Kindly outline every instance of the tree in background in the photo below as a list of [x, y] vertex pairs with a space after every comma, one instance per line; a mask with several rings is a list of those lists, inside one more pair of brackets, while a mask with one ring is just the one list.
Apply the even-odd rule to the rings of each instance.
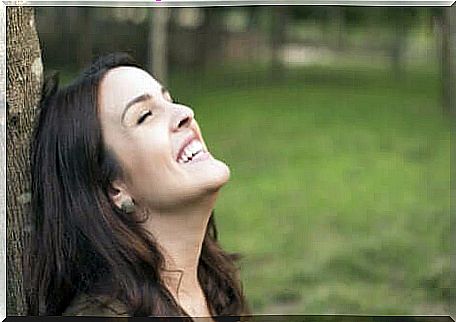
[[335, 48], [340, 51], [344, 49], [346, 45], [346, 41], [345, 37], [347, 32], [346, 28], [345, 17], [345, 8], [341, 6], [331, 6], [329, 8], [332, 19], [333, 25], [335, 30], [333, 40], [335, 44]]
[[77, 57], [78, 67], [81, 68], [85, 67], [92, 59], [93, 45], [92, 35], [93, 23], [93, 8], [87, 7], [76, 7], [72, 9], [74, 9], [76, 14], [80, 17], [79, 21], [79, 25], [81, 29], [79, 32], [77, 50], [78, 48]]
[[283, 77], [284, 69], [281, 58], [280, 54], [284, 43], [286, 43], [286, 28], [288, 16], [289, 7], [285, 6], [270, 7], [271, 23], [270, 30], [271, 52], [271, 75], [273, 79], [279, 79]]
[[32, 127], [39, 100], [43, 74], [40, 48], [35, 25], [34, 12], [32, 8], [16, 7], [7, 7], [7, 41], [6, 45], [7, 61], [7, 160], [7, 174], [8, 180], [7, 191], [7, 315], [24, 315], [26, 308], [22, 271], [24, 260], [23, 254], [24, 244], [28, 234], [30, 223], [29, 203], [30, 199], [29, 143], [32, 132]]
[[226, 32], [223, 22], [224, 15], [228, 9], [219, 7], [209, 7], [204, 9], [204, 21], [199, 30], [202, 42], [200, 48], [199, 47], [201, 53], [199, 55], [201, 63], [200, 64], [206, 69], [212, 67], [215, 63], [219, 63], [221, 55], [224, 33]]
[[452, 115], [454, 117], [456, 117], [456, 97], [455, 93], [456, 89], [456, 43], [456, 8], [454, 4], [452, 7], [444, 8], [440, 17], [441, 21], [440, 23], [441, 33], [441, 64], [442, 86], [442, 103], [445, 111]]
[[168, 32], [169, 34], [168, 25], [170, 14], [170, 8], [150, 8], [149, 19], [148, 57], [148, 62], [149, 70], [156, 79], [163, 84], [167, 84], [168, 72]]
[[399, 79], [403, 77], [405, 66], [405, 53], [407, 46], [407, 37], [413, 23], [415, 23], [417, 13], [417, 9], [412, 7], [402, 7], [398, 8], [394, 7], [388, 7], [386, 13], [386, 22], [390, 22], [394, 30], [394, 34], [391, 43], [391, 49], [390, 53], [392, 73], [395, 78]]

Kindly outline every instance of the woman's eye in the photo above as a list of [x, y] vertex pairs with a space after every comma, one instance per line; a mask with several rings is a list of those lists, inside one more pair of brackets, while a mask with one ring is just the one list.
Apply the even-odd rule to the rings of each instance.
[[144, 122], [144, 121], [147, 117], [152, 115], [152, 112], [150, 111], [145, 112], [147, 113], [142, 114], [140, 118], [138, 119], [137, 124], [138, 125], [139, 125]]

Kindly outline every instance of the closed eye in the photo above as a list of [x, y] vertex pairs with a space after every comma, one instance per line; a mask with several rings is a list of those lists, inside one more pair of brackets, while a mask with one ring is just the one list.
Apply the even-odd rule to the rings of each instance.
[[147, 117], [152, 116], [152, 112], [150, 110], [148, 111], [141, 115], [142, 116], [138, 119], [137, 124], [138, 125], [139, 125], [144, 122]]

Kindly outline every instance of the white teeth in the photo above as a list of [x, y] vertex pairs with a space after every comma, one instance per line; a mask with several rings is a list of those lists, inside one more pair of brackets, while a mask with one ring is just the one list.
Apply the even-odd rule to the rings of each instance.
[[199, 151], [203, 150], [203, 146], [201, 142], [199, 141], [194, 141], [193, 149], [194, 153], [201, 152]]
[[196, 143], [198, 141], [192, 141], [192, 142], [189, 146], [189, 150], [190, 150], [192, 154], [194, 154], [196, 150], [195, 151]]
[[178, 160], [179, 163], [183, 163], [187, 162], [195, 155], [203, 150], [203, 146], [201, 142], [195, 139], [191, 143], [187, 145]]

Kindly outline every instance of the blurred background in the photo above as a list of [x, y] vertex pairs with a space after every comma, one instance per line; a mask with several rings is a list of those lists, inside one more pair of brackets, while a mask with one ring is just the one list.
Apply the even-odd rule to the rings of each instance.
[[229, 184], [224, 187], [216, 207], [216, 216], [221, 242], [225, 249], [245, 255], [240, 263], [244, 288], [254, 313], [285, 314], [448, 314], [455, 277], [450, 265], [450, 106], [448, 102], [448, 31], [444, 8], [423, 8], [283, 6], [271, 7], [250, 7], [156, 8], [36, 7], [36, 14], [45, 70], [59, 70], [64, 83], [71, 79], [97, 55], [115, 51], [128, 51], [169, 89], [176, 100], [193, 107], [210, 149], [230, 166], [232, 174]]

